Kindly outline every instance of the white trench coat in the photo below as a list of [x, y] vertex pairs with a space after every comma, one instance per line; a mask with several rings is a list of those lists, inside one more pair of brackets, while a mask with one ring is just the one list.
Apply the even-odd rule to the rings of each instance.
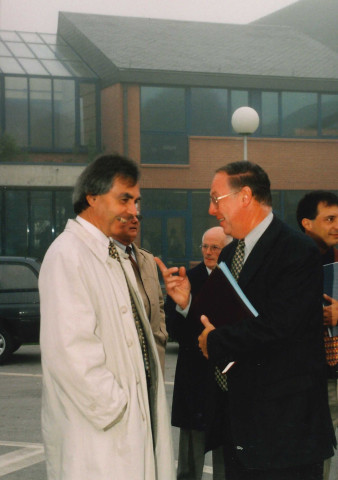
[[[80, 224], [73, 220], [69, 220], [64, 232], [56, 239], [48, 250], [42, 265], [39, 280], [41, 311], [41, 343], [43, 377], [42, 429], [46, 453], [48, 480], [174, 480], [175, 473], [170, 426], [163, 379], [154, 340], [147, 319], [144, 325], [151, 355], [154, 359], [155, 371], [153, 382], [156, 389], [153, 426], [155, 449], [154, 454], [147, 388], [144, 365], [131, 308], [126, 281], [120, 264], [109, 256], [107, 248]], [[135, 287], [136, 281], [129, 261], [121, 255], [121, 262]]]

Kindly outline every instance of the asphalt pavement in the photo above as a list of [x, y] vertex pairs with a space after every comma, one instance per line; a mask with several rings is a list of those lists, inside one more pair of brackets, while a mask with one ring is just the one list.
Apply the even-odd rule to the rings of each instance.
[[[22, 346], [12, 357], [6, 365], [0, 366], [0, 478], [6, 480], [46, 480], [45, 459], [40, 426], [41, 391], [42, 379], [40, 349], [36, 346]], [[171, 409], [172, 396], [178, 347], [176, 343], [169, 343], [166, 352], [165, 382], [168, 408]], [[207, 454], [205, 463], [203, 480], [212, 480], [211, 454]], [[178, 440], [179, 430], [172, 426], [172, 433], [176, 461], [177, 460]], [[330, 480], [338, 480], [338, 455], [336, 454], [334, 461], [334, 467], [331, 472]]]

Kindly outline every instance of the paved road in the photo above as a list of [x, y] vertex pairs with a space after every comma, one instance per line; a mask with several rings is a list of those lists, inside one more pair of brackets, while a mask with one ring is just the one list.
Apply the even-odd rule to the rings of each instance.
[[[41, 375], [40, 350], [38, 346], [22, 346], [14, 355], [8, 364], [0, 367], [0, 478], [4, 480], [46, 480], [44, 456], [40, 427], [41, 385], [42, 380]], [[172, 395], [177, 353], [177, 344], [171, 343], [167, 347], [165, 376], [167, 397], [169, 408], [171, 408]], [[203, 480], [212, 480], [212, 471], [210, 453], [206, 458]], [[335, 456], [334, 467], [329, 480], [338, 480], [338, 455]], [[172, 432], [176, 460], [178, 445], [178, 429], [173, 427]]]
[[[40, 426], [41, 386], [42, 381], [40, 357], [40, 351], [38, 346], [22, 346], [5, 366], [0, 366], [0, 478], [6, 480], [46, 480], [44, 456]], [[169, 408], [171, 408], [171, 403], [177, 354], [177, 344], [170, 343], [167, 350], [166, 361], [166, 391]], [[205, 473], [202, 480], [212, 480], [210, 454], [206, 459]], [[175, 457], [177, 460], [178, 436], [178, 428], [172, 428], [175, 452]]]

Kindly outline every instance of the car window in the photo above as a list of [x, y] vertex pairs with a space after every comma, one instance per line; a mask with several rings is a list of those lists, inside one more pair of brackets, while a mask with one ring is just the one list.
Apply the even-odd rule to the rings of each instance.
[[33, 289], [38, 289], [38, 280], [36, 274], [28, 266], [20, 264], [0, 264], [0, 290], [10, 290]]

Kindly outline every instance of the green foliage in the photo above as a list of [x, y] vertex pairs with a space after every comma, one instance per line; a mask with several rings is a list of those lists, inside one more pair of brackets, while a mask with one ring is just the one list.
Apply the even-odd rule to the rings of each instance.
[[17, 160], [19, 155], [21, 155], [21, 151], [17, 144], [15, 139], [7, 133], [3, 133], [5, 134], [0, 135], [0, 161], [4, 162], [8, 161]]

